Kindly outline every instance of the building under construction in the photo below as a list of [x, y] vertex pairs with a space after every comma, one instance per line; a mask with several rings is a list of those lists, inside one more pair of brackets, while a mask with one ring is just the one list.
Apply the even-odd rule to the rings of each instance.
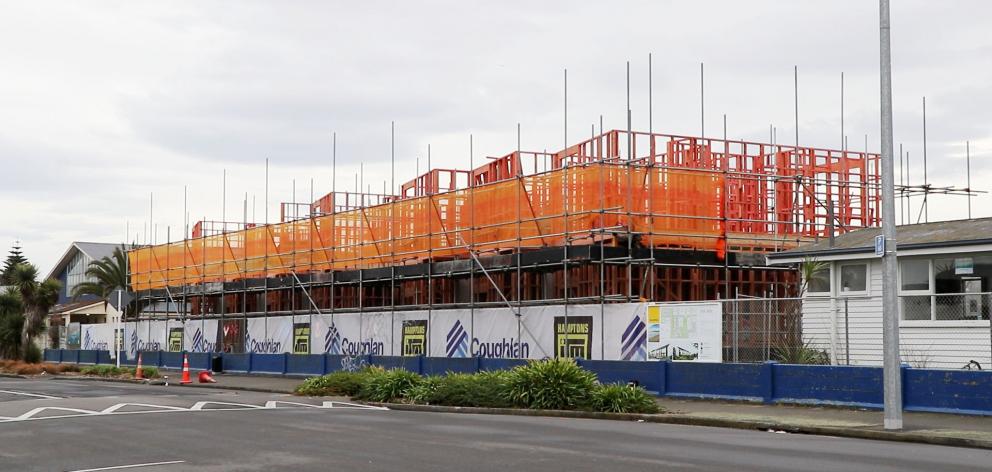
[[[754, 296], [788, 297], [798, 292], [798, 274], [792, 269], [766, 266], [764, 255], [838, 232], [880, 225], [880, 160], [878, 154], [613, 130], [553, 153], [517, 150], [470, 170], [432, 169], [401, 185], [398, 195], [333, 192], [299, 209], [297, 204], [285, 205], [281, 223], [255, 226], [249, 222], [198, 223], [190, 239], [132, 250], [129, 257], [133, 290], [146, 310], [144, 316], [243, 320], [265, 316], [459, 308], [516, 307], [648, 301], [683, 301]], [[224, 331], [225, 350], [238, 348]]]

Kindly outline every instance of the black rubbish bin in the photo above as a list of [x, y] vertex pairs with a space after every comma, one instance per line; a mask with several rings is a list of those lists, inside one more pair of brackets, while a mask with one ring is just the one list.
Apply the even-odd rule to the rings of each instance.
[[219, 373], [223, 372], [223, 363], [222, 356], [218, 355], [214, 355], [211, 359], [211, 370], [215, 373]]

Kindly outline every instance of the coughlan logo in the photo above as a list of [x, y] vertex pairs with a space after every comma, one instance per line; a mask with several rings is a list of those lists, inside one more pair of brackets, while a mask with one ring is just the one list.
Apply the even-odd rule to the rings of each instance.
[[130, 346], [129, 351], [132, 353], [136, 353], [138, 350], [138, 338], [137, 329], [133, 329], [129, 338], [129, 344]]
[[341, 341], [341, 336], [335, 325], [330, 325], [326, 333], [324, 339], [324, 349], [326, 354], [338, 355], [342, 354]]
[[87, 329], [83, 338], [82, 347], [83, 350], [109, 350], [109, 345], [105, 342], [95, 342], [92, 338], [90, 330]]
[[282, 343], [272, 338], [252, 338], [249, 331], [246, 335], [246, 345], [249, 352], [271, 354], [277, 354], [283, 352], [282, 347]]
[[216, 348], [216, 343], [211, 343], [207, 341], [204, 336], [201, 328], [197, 328], [193, 335], [192, 346], [192, 352], [214, 352]]
[[621, 356], [623, 360], [632, 361], [641, 361], [646, 360], [646, 342], [647, 336], [645, 323], [639, 316], [635, 315], [624, 331], [621, 338]]
[[468, 334], [462, 325], [460, 320], [456, 320], [453, 326], [448, 332], [446, 336], [446, 356], [450, 358], [453, 357], [467, 357], [469, 347]]

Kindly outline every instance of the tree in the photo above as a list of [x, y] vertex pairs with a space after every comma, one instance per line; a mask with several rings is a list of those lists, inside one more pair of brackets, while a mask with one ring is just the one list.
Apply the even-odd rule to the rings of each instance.
[[24, 358], [28, 358], [30, 350], [33, 345], [32, 339], [46, 330], [45, 319], [49, 311], [57, 302], [61, 283], [51, 279], [39, 282], [37, 268], [30, 264], [24, 263], [16, 266], [11, 275], [11, 282], [19, 296], [23, 308], [24, 322], [21, 332], [21, 350]]
[[4, 263], [3, 270], [0, 274], [0, 285], [13, 285], [10, 278], [15, 266], [28, 262], [23, 255], [21, 250], [20, 241], [15, 241], [15, 242], [7, 258]]
[[21, 333], [23, 326], [23, 309], [18, 295], [12, 288], [0, 294], [0, 358], [16, 358], [20, 356], [21, 337]]
[[[85, 295], [93, 295], [103, 299], [105, 304], [116, 290], [128, 290], [128, 265], [126, 249], [122, 246], [115, 248], [111, 256], [106, 256], [89, 264], [85, 273], [87, 277], [94, 280], [80, 283], [73, 288], [71, 295], [75, 298]], [[131, 306], [127, 306], [124, 311], [129, 312]]]
[[830, 273], [829, 266], [829, 262], [818, 260], [812, 257], [806, 257], [799, 265], [799, 269], [801, 278], [800, 297], [805, 295], [811, 283], [815, 282], [829, 282]]

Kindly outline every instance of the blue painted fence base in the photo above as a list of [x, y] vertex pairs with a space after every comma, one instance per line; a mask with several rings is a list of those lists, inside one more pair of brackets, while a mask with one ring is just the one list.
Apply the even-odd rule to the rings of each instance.
[[[882, 371], [880, 367], [850, 366], [789, 365], [770, 362], [760, 364], [607, 361], [578, 360], [579, 365], [595, 374], [602, 383], [635, 383], [660, 396], [757, 402], [772, 404], [830, 405], [882, 409]], [[423, 375], [508, 369], [527, 362], [519, 359], [404, 357], [396, 356], [367, 356], [349, 357], [330, 355], [189, 353], [190, 369], [195, 370], [210, 370], [213, 357], [220, 356], [224, 371], [239, 373], [257, 373], [283, 375], [319, 375], [342, 370], [346, 367], [376, 365], [388, 368], [401, 368]], [[903, 367], [903, 401], [905, 410], [992, 416], [992, 371], [938, 370]], [[106, 351], [68, 350], [45, 350], [44, 359], [49, 362], [88, 364], [111, 364], [115, 362]], [[172, 369], [182, 368], [183, 352], [148, 351], [142, 353], [143, 365]], [[134, 365], [136, 360], [122, 357], [122, 365]]]

